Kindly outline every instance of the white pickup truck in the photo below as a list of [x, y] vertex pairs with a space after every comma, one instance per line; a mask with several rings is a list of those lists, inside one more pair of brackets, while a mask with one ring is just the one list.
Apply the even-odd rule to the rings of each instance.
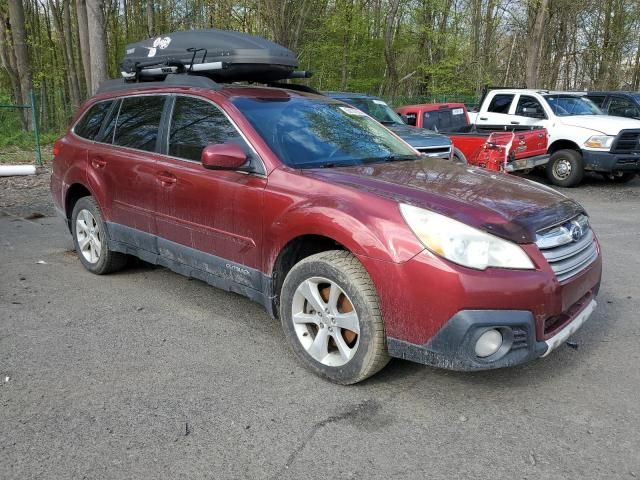
[[476, 120], [477, 127], [516, 130], [538, 126], [545, 127], [549, 134], [548, 153], [552, 156], [545, 168], [549, 180], [556, 185], [566, 187], [577, 186], [581, 181], [586, 170], [596, 171], [617, 182], [628, 182], [640, 171], [640, 120], [605, 115], [589, 100], [577, 93], [524, 89], [491, 89], [483, 98]]

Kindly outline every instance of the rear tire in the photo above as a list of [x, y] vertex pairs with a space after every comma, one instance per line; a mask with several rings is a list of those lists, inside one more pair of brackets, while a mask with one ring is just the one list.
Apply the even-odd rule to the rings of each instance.
[[108, 236], [102, 214], [97, 203], [93, 197], [87, 196], [79, 199], [74, 206], [71, 219], [72, 235], [75, 248], [81, 262], [88, 271], [100, 275], [110, 273], [121, 269], [127, 264], [127, 255], [112, 251], [109, 246]]
[[300, 361], [312, 372], [335, 383], [347, 385], [362, 381], [381, 370], [389, 361], [383, 320], [376, 291], [368, 274], [358, 259], [349, 252], [333, 250], [316, 254], [306, 258], [294, 266], [286, 276], [281, 292], [280, 315], [283, 329], [292, 349]]
[[552, 154], [550, 159], [546, 166], [546, 174], [548, 179], [555, 185], [563, 187], [573, 187], [579, 185], [583, 179], [584, 173], [583, 159], [580, 153], [574, 150], [564, 149], [556, 152]]

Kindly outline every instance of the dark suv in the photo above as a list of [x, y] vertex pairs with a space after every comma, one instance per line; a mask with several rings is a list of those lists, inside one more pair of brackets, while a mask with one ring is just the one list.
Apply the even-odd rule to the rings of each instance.
[[396, 112], [380, 98], [365, 94], [349, 92], [332, 92], [323, 92], [330, 97], [347, 103], [359, 109], [378, 121], [423, 154], [431, 157], [451, 160], [453, 156], [453, 149], [451, 141], [448, 137], [429, 130], [416, 128], [406, 124]]
[[128, 254], [255, 300], [281, 321], [287, 339], [300, 361], [317, 374], [341, 384], [355, 383], [377, 372], [394, 356], [450, 369], [475, 370], [510, 366], [544, 356], [566, 340], [593, 312], [601, 274], [600, 248], [582, 206], [547, 187], [526, 180], [465, 167], [421, 155], [360, 110], [324, 96], [277, 88], [219, 85], [204, 77], [176, 74], [163, 81], [143, 83], [109, 82], [82, 107], [71, 129], [55, 144], [51, 189], [55, 205], [69, 226], [80, 261], [88, 271], [102, 275], [125, 267]]
[[608, 91], [600, 92], [587, 92], [586, 97], [594, 103], [606, 114], [616, 116], [640, 119], [640, 92]]

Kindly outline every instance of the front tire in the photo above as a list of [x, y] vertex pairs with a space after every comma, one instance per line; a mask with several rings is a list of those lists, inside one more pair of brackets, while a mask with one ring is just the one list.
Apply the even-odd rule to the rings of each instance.
[[100, 275], [116, 271], [124, 267], [127, 261], [126, 255], [110, 250], [105, 225], [100, 209], [94, 198], [89, 196], [79, 199], [73, 209], [71, 220], [73, 242], [80, 261], [88, 271]]
[[320, 253], [306, 258], [294, 266], [285, 278], [280, 298], [280, 313], [283, 330], [295, 354], [306, 367], [318, 375], [336, 383], [346, 385], [360, 382], [381, 370], [389, 360], [386, 348], [384, 325], [376, 291], [368, 274], [357, 258], [348, 252], [335, 250]]
[[580, 184], [584, 175], [584, 169], [582, 156], [578, 151], [566, 149], [560, 150], [552, 154], [549, 161], [546, 166], [546, 170], [547, 178], [555, 185], [563, 187], [573, 187]]
[[458, 149], [454, 149], [454, 153], [452, 159], [454, 163], [461, 165], [468, 165], [468, 161], [463, 153]]

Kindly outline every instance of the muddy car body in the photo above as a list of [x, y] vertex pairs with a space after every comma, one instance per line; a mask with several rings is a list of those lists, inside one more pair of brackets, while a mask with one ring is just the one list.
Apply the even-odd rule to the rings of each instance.
[[271, 315], [280, 318], [287, 337], [300, 360], [314, 372], [338, 383], [355, 383], [380, 370], [391, 356], [459, 370], [479, 370], [519, 364], [547, 354], [584, 323], [594, 309], [601, 273], [600, 248], [582, 206], [547, 187], [529, 181], [422, 156], [370, 118], [343, 103], [321, 96], [277, 88], [221, 86], [202, 78], [175, 75], [166, 81], [129, 85], [115, 80], [82, 107], [72, 128], [55, 145], [51, 188], [55, 205], [68, 224], [85, 268], [103, 274], [123, 266], [127, 253], [260, 302]]

